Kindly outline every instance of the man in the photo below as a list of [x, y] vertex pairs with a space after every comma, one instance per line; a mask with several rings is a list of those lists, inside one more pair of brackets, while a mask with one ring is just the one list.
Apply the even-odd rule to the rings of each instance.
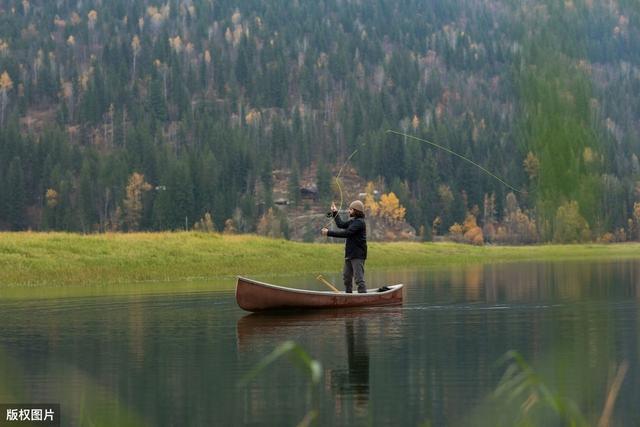
[[355, 277], [358, 293], [366, 293], [366, 286], [364, 276], [364, 266], [367, 255], [366, 228], [364, 209], [362, 201], [356, 200], [349, 205], [349, 221], [343, 221], [340, 217], [334, 202], [331, 206], [331, 213], [339, 230], [328, 230], [326, 227], [321, 230], [322, 235], [331, 237], [346, 238], [345, 251], [345, 261], [343, 271], [343, 279], [346, 293], [352, 293], [352, 282]]

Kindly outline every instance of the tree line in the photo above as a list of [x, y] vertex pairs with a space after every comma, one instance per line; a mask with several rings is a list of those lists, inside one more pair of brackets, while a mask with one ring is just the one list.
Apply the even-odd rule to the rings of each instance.
[[[640, 39], [637, 5], [632, 0], [608, 4], [578, 1], [559, 3], [545, 0], [524, 4], [508, 1], [460, 0], [426, 3], [415, 0], [360, 2], [346, 1], [292, 2], [257, 0], [243, 2], [199, 0], [50, 2], [4, 0], [0, 2], [0, 228], [91, 232], [111, 230], [159, 230], [191, 228], [208, 213], [215, 229], [222, 230], [229, 219], [238, 232], [254, 232], [273, 203], [273, 170], [287, 168], [296, 176], [309, 167], [318, 167], [317, 188], [326, 196], [331, 190], [331, 178], [354, 149], [353, 165], [367, 181], [381, 180], [406, 208], [406, 220], [427, 237], [446, 233], [473, 214], [489, 238], [519, 212], [535, 225], [536, 240], [598, 238], [610, 233], [612, 239], [634, 238], [638, 200], [638, 122], [639, 53], [633, 48]], [[389, 128], [432, 140], [474, 160], [523, 191], [514, 205], [507, 187], [441, 151], [386, 132]], [[565, 219], [582, 229], [563, 238]]]

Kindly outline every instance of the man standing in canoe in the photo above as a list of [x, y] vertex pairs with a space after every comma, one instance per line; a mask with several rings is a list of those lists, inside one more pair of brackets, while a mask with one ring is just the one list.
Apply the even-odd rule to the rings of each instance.
[[352, 293], [353, 286], [352, 283], [354, 276], [358, 293], [367, 293], [364, 275], [364, 267], [367, 254], [366, 229], [364, 206], [361, 201], [357, 200], [350, 204], [349, 209], [349, 221], [343, 221], [339, 215], [334, 202], [331, 206], [331, 213], [339, 230], [328, 230], [326, 227], [321, 230], [322, 235], [330, 237], [346, 238], [345, 251], [345, 261], [343, 271], [343, 278], [346, 293]]

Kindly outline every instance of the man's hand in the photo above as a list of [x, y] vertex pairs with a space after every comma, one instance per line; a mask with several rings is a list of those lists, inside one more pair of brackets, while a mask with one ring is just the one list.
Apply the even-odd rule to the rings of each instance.
[[321, 233], [323, 236], [327, 236], [328, 232], [328, 230], [326, 227], [321, 229]]

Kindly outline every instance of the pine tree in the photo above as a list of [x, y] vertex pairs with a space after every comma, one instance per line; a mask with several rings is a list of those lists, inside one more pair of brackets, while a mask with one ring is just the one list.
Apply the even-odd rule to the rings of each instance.
[[124, 212], [124, 222], [127, 228], [127, 230], [132, 231], [138, 230], [143, 211], [143, 194], [152, 189], [151, 185], [146, 182], [143, 174], [135, 172], [130, 175], [125, 192], [125, 197], [122, 204]]
[[6, 217], [9, 227], [13, 230], [20, 230], [24, 229], [27, 222], [25, 215], [25, 209], [26, 193], [22, 162], [19, 157], [14, 157], [10, 164], [5, 181], [6, 185], [5, 209]]
[[331, 180], [332, 176], [329, 170], [324, 163], [319, 163], [317, 171], [316, 182], [318, 194], [321, 200], [325, 203], [329, 202], [331, 200], [333, 193], [331, 187]]
[[8, 92], [13, 88], [13, 82], [6, 70], [5, 70], [0, 76], [0, 128], [4, 127], [5, 110], [8, 102]]
[[82, 230], [84, 233], [91, 231], [92, 227], [96, 220], [94, 197], [93, 172], [89, 162], [86, 158], [83, 162], [80, 174], [79, 201], [78, 199], [80, 221]]
[[171, 198], [166, 186], [162, 185], [157, 187], [157, 193], [153, 205], [153, 218], [154, 228], [157, 230], [168, 230], [173, 228], [172, 226], [171, 211], [172, 207]]
[[167, 116], [167, 108], [165, 100], [163, 93], [162, 83], [160, 79], [156, 78], [150, 83], [149, 94], [149, 103], [153, 116], [157, 120], [162, 121], [166, 120]]
[[183, 161], [178, 161], [171, 174], [171, 178], [167, 185], [167, 190], [169, 194], [171, 205], [169, 220], [169, 224], [170, 229], [183, 229], [188, 228], [198, 219], [194, 213], [194, 207], [193, 184], [189, 168], [187, 163]]
[[295, 206], [299, 204], [301, 199], [300, 188], [300, 177], [299, 168], [295, 162], [293, 166], [292, 166], [288, 184], [288, 189], [289, 199], [290, 203]]
[[242, 36], [238, 49], [238, 55], [234, 69], [236, 79], [239, 85], [244, 88], [247, 92], [251, 93], [251, 84], [250, 86], [251, 79], [250, 72], [252, 60], [251, 51], [247, 37]]

